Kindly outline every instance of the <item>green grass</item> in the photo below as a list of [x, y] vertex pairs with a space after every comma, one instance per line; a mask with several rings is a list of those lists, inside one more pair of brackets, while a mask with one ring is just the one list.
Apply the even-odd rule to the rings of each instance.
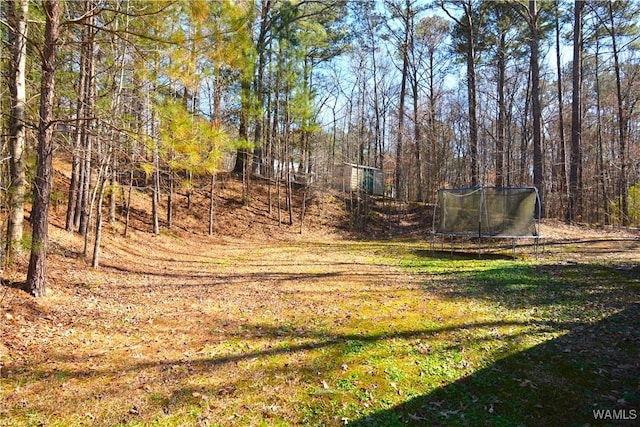
[[[444, 316], [465, 309], [467, 326], [455, 328], [437, 335], [409, 355], [421, 371], [418, 376], [404, 375], [405, 386], [423, 393], [381, 411], [371, 411], [357, 421], [356, 425], [556, 425], [581, 425], [594, 423], [592, 408], [640, 410], [639, 328], [640, 312], [637, 305], [638, 269], [624, 265], [578, 264], [568, 265], [546, 264], [542, 261], [462, 259], [454, 256], [441, 259], [429, 257], [426, 252], [412, 253], [401, 253], [400, 265], [423, 278], [424, 290], [443, 299], [439, 312]], [[617, 360], [624, 369], [609, 369]], [[440, 327], [446, 331], [451, 326], [444, 322]]]
[[[106, 368], [80, 375], [73, 361], [51, 368], [46, 360], [12, 369], [12, 377], [2, 379], [3, 391], [22, 393], [27, 403], [14, 402], [0, 413], [0, 425], [120, 425], [124, 426], [237, 425], [283, 426], [288, 425], [495, 425], [513, 426], [594, 425], [593, 408], [640, 410], [640, 310], [638, 306], [639, 268], [623, 264], [560, 264], [551, 259], [479, 259], [462, 255], [432, 254], [413, 242], [359, 242], [321, 246], [290, 245], [285, 248], [305, 260], [329, 251], [321, 263], [305, 262], [286, 272], [281, 260], [292, 260], [275, 250], [262, 249], [259, 261], [269, 267], [270, 284], [252, 284], [263, 270], [260, 263], [254, 272], [242, 272], [236, 262], [256, 262], [249, 252], [228, 254], [233, 263], [214, 257], [205, 264], [220, 276], [228, 266], [239, 285], [227, 288], [211, 287], [207, 303], [188, 300], [184, 290], [171, 295], [188, 314], [138, 326], [136, 343], [158, 328], [181, 331], [179, 335], [160, 337], [159, 349], [145, 354], [144, 344], [137, 349], [146, 361], [131, 361], [126, 351], [105, 353]], [[67, 399], [84, 408], [54, 409], [54, 402], [38, 401], [45, 380], [48, 388], [67, 393]], [[234, 295], [255, 295], [239, 304], [234, 305]], [[113, 324], [119, 328], [128, 324], [118, 317]], [[81, 380], [86, 391], [72, 389]], [[335, 265], [336, 271], [323, 270]]]

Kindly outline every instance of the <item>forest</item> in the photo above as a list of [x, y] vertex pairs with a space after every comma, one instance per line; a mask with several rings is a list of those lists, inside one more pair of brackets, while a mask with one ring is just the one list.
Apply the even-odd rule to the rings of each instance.
[[[84, 257], [92, 253], [94, 267], [98, 264], [102, 221], [114, 218], [117, 208], [128, 214], [127, 194], [133, 189], [146, 191], [153, 202], [149, 230], [156, 234], [172, 224], [172, 199], [205, 187], [210, 194], [209, 224], [212, 231], [217, 173], [230, 170], [242, 177], [243, 203], [251, 204], [251, 183], [256, 175], [266, 179], [280, 210], [281, 188], [289, 207], [293, 180], [320, 187], [329, 185], [334, 167], [345, 162], [380, 168], [385, 172], [385, 195], [402, 202], [433, 203], [438, 188], [486, 185], [538, 187], [545, 216], [582, 224], [638, 226], [640, 210], [639, 114], [640, 84], [638, 2], [629, 1], [564, 1], [286, 0], [148, 1], [138, 0], [6, 0], [1, 3], [0, 65], [5, 83], [0, 90], [1, 134], [0, 185], [1, 189], [3, 258], [10, 260], [14, 253], [30, 251], [27, 285], [33, 295], [44, 295], [49, 205], [66, 204], [66, 229], [84, 236]], [[71, 164], [71, 180], [66, 192], [52, 191], [53, 159]], [[159, 218], [159, 204], [166, 203], [167, 218]], [[25, 209], [33, 234], [25, 233]]]

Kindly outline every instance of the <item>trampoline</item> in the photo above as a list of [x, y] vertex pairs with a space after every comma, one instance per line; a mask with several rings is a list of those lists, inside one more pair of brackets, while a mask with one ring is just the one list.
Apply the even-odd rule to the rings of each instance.
[[451, 238], [453, 252], [453, 241], [454, 237], [477, 238], [479, 254], [481, 252], [483, 239], [511, 239], [513, 252], [515, 253], [515, 239], [533, 239], [536, 253], [541, 240], [540, 229], [541, 206], [538, 192], [535, 187], [470, 187], [466, 188], [439, 189], [434, 210], [432, 232], [432, 250], [437, 236], [444, 238]]

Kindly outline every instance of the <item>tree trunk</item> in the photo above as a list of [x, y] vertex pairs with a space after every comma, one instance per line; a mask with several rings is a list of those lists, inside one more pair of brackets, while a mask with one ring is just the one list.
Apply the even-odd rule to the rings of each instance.
[[97, 184], [98, 188], [98, 197], [96, 215], [95, 236], [92, 259], [92, 268], [98, 268], [99, 266], [100, 247], [102, 233], [103, 213], [103, 206], [105, 187], [106, 182], [108, 178], [108, 159], [105, 165], [105, 172]]
[[531, 97], [530, 90], [531, 85], [530, 81], [531, 77], [531, 73], [528, 73], [524, 109], [522, 116], [520, 153], [519, 176], [519, 182], [524, 182], [528, 181], [529, 172], [528, 163], [528, 141], [530, 136], [529, 133], [529, 113]]
[[123, 233], [125, 237], [128, 235], [128, 231], [130, 222], [131, 200], [133, 185], [134, 174], [132, 169], [132, 171], [130, 171], [129, 184], [127, 200], [126, 206], [125, 223], [125, 227]]
[[[159, 151], [157, 138], [154, 136], [153, 160], [154, 166], [153, 178], [152, 191], [152, 230], [153, 234], [158, 235], [159, 233], [159, 221], [160, 189], [160, 185], [159, 158]], [[151, 120], [155, 120], [155, 116], [154, 118]]]
[[439, 156], [439, 150], [437, 150], [437, 143], [438, 139], [436, 121], [436, 95], [435, 72], [435, 53], [432, 45], [429, 52], [429, 110], [428, 121], [429, 135], [427, 139], [429, 142], [429, 153], [427, 156], [427, 176], [429, 180], [429, 185], [428, 192], [429, 196], [433, 195], [436, 188], [440, 185], [441, 179], [440, 171], [444, 165], [440, 165], [440, 161], [445, 159]]
[[210, 191], [210, 195], [209, 218], [209, 228], [208, 232], [210, 236], [213, 235], [214, 227], [214, 217], [215, 195], [215, 183], [216, 177], [215, 173], [211, 173]]
[[506, 116], [505, 93], [506, 56], [506, 34], [502, 29], [499, 37], [497, 55], [497, 64], [498, 80], [497, 84], [498, 100], [498, 117], [496, 125], [496, 142], [495, 163], [496, 167], [495, 178], [495, 185], [499, 187], [504, 186], [504, 151], [506, 134], [505, 130]]
[[284, 139], [283, 155], [281, 158], [284, 163], [284, 171], [285, 175], [284, 179], [285, 189], [285, 202], [289, 217], [289, 225], [293, 225], [292, 193], [292, 185], [291, 181], [292, 171], [291, 148], [292, 142], [290, 108], [290, 97], [291, 89], [288, 84], [284, 85], [285, 90], [283, 110], [283, 141]]
[[169, 169], [168, 179], [168, 183], [167, 208], [167, 213], [166, 211], [167, 216], [166, 221], [167, 219], [167, 229], [171, 229], [172, 225], [173, 209], [173, 189], [174, 183], [173, 174], [173, 170]]
[[155, 83], [151, 83], [147, 95], [147, 108], [150, 119], [148, 131], [153, 143], [152, 152], [153, 172], [151, 176], [152, 180], [152, 230], [153, 234], [158, 235], [160, 231], [159, 226], [160, 192], [160, 165], [159, 144], [156, 126], [156, 122], [157, 118], [155, 109], [151, 100], [151, 92], [155, 92], [157, 89]]
[[265, 124], [267, 125], [265, 130], [266, 138], [265, 136], [266, 148], [265, 175], [267, 179], [268, 187], [268, 212], [270, 216], [273, 212], [273, 184], [275, 176], [274, 171], [274, 164], [273, 160], [274, 156], [274, 136], [271, 130], [271, 96], [268, 96], [266, 117], [264, 119]]
[[[596, 110], [596, 128], [597, 150], [598, 154], [596, 159], [597, 163], [597, 168], [598, 182], [600, 186], [600, 191], [602, 195], [602, 201], [604, 212], [604, 224], [610, 224], [609, 201], [609, 197], [607, 193], [606, 178], [606, 172], [604, 166], [604, 152], [602, 138], [602, 116], [600, 80], [599, 71], [599, 63], [600, 47], [599, 42], [596, 38], [596, 51], [594, 56], [595, 64], [595, 82]], [[598, 221], [600, 221], [600, 216], [598, 213]]]
[[[289, 219], [289, 225], [293, 225], [293, 198], [292, 177], [292, 173], [291, 166], [287, 166], [287, 175], [286, 182], [287, 188], [286, 192], [287, 204]], [[287, 164], [290, 165], [290, 161], [291, 160], [287, 159]]]
[[[97, 197], [100, 197], [100, 209], [102, 209], [104, 188], [107, 177], [107, 173], [110, 155], [105, 158], [104, 159], [102, 151], [99, 146], [97, 157], [101, 159], [101, 164], [99, 165], [98, 172], [97, 182], [93, 189], [93, 193], [88, 204], [87, 229], [83, 236], [84, 238], [83, 258], [88, 258], [89, 252], [89, 224], [91, 221]], [[100, 226], [102, 222], [102, 218], [100, 218]], [[98, 215], [102, 215], [101, 210]], [[96, 234], [99, 230], [95, 230]]]
[[[66, 218], [66, 230], [70, 232], [79, 229], [82, 201], [82, 196], [81, 192], [84, 181], [84, 167], [82, 149], [85, 131], [85, 126], [84, 119], [86, 116], [86, 96], [85, 92], [87, 88], [86, 83], [88, 67], [87, 41], [89, 28], [85, 28], [82, 32], [80, 51], [79, 77], [77, 87], [77, 97], [76, 116], [74, 134], [74, 140], [72, 150], [72, 161], [71, 180], [69, 188]], [[85, 12], [88, 5], [85, 2]]]
[[569, 179], [569, 200], [568, 221], [574, 221], [578, 220], [581, 214], [580, 210], [581, 200], [581, 103], [581, 85], [582, 75], [581, 71], [582, 63], [582, 22], [584, 2], [579, 0], [575, 0], [574, 25], [573, 56], [573, 76], [572, 119], [571, 142], [571, 159]]
[[[80, 143], [79, 120], [76, 120], [76, 125], [75, 136], [72, 148], [72, 154], [71, 177], [69, 188], [67, 210], [66, 214], [65, 229], [70, 232], [76, 230], [76, 211], [78, 202], [80, 187], [79, 189], [80, 179], [80, 162], [79, 151]], [[82, 104], [82, 102], [78, 102], [78, 104]], [[79, 112], [79, 109], [75, 111]]]
[[113, 224], [116, 222], [117, 201], [116, 202], [117, 195], [117, 191], [120, 190], [121, 192], [121, 188], [118, 182], [117, 177], [116, 171], [118, 166], [113, 164], [111, 168], [110, 186], [110, 190], [108, 191], [109, 199], [109, 222]]
[[[414, 58], [412, 70], [412, 85], [413, 107], [414, 133], [415, 155], [417, 178], [416, 187], [417, 185], [417, 200], [420, 202], [424, 202], [424, 187], [423, 162], [421, 129], [420, 118], [418, 78], [418, 66]], [[413, 52], [414, 46], [414, 32], [413, 15], [411, 15], [411, 29], [410, 46]]]
[[474, 24], [472, 18], [471, 4], [465, 4], [465, 10], [467, 22], [466, 26], [468, 33], [468, 43], [466, 56], [468, 100], [469, 104], [468, 108], [469, 116], [469, 148], [471, 171], [471, 186], [477, 186], [480, 182], [478, 158], [478, 130], [477, 107], [476, 73], [475, 68], [475, 43]]
[[543, 199], [544, 193], [543, 176], [542, 137], [542, 126], [541, 122], [542, 116], [542, 111], [540, 97], [539, 45], [539, 37], [537, 4], [536, 0], [530, 0], [529, 4], [530, 24], [531, 35], [530, 40], [531, 58], [532, 88], [532, 106], [533, 138], [533, 180], [534, 186], [538, 189], [540, 200], [540, 212], [544, 217], [544, 206]]
[[560, 33], [559, 0], [556, 0], [555, 26], [556, 38], [556, 56], [557, 78], [558, 113], [559, 148], [560, 148], [559, 162], [560, 172], [558, 193], [560, 193], [560, 203], [563, 217], [567, 216], [566, 203], [568, 196], [567, 191], [568, 187], [567, 182], [568, 180], [566, 164], [566, 144], [564, 128], [564, 108], [562, 84], [562, 69], [560, 53], [561, 52], [560, 39]]
[[26, 100], [26, 59], [28, 0], [21, 0], [17, 11], [15, 1], [8, 1], [7, 7], [10, 26], [13, 30], [10, 34], [10, 49], [11, 53], [9, 86], [11, 98], [11, 113], [9, 119], [11, 157], [10, 162], [10, 174], [9, 199], [10, 212], [8, 226], [7, 246], [8, 256], [14, 250], [20, 250], [20, 242], [23, 236], [25, 185], [25, 168], [24, 153], [26, 138], [25, 114]]
[[302, 200], [302, 203], [300, 215], [300, 222], [299, 233], [302, 234], [303, 232], [303, 226], [306, 212], [307, 194], [308, 196], [309, 187], [308, 183], [305, 183], [304, 188]]
[[[267, 49], [267, 38], [271, 23], [269, 16], [271, 12], [272, 4], [272, 0], [267, 0], [261, 3], [261, 8], [258, 35], [255, 43], [257, 56], [257, 69], [253, 81], [253, 87], [258, 110], [263, 111], [265, 100], [264, 85]], [[269, 121], [268, 114], [269, 109], [267, 109], [267, 115], [262, 114], [260, 118], [256, 120], [254, 132], [254, 156], [257, 160], [260, 170], [260, 174], [269, 178], [273, 174], [267, 170], [269, 162], [268, 150], [264, 145], [265, 137], [268, 133], [264, 129]]]
[[40, 91], [41, 95], [39, 112], [38, 133], [38, 157], [36, 174], [32, 223], [32, 245], [26, 283], [27, 290], [34, 296], [38, 297], [46, 295], [46, 261], [48, 241], [48, 213], [53, 173], [52, 166], [54, 122], [53, 117], [57, 43], [59, 33], [60, 5], [58, 0], [45, 0], [43, 4], [46, 19], [42, 63], [42, 74]]
[[620, 167], [620, 173], [618, 181], [619, 192], [620, 222], [623, 226], [629, 226], [628, 194], [627, 171], [627, 159], [626, 136], [627, 120], [625, 112], [622, 90], [621, 75], [616, 30], [614, 20], [612, 2], [608, 0], [608, 7], [610, 26], [610, 32], [614, 61], [614, 66], [616, 81], [616, 88], [618, 119], [619, 149]]
[[380, 102], [380, 94], [378, 76], [378, 68], [376, 52], [377, 46], [376, 42], [377, 42], [370, 16], [366, 17], [369, 36], [373, 85], [373, 98], [374, 120], [374, 136], [375, 142], [374, 153], [374, 166], [378, 168], [383, 168], [382, 156], [383, 158], [382, 140]]
[[246, 77], [242, 77], [241, 82], [241, 104], [242, 106], [240, 115], [239, 136], [244, 146], [238, 150], [234, 170], [235, 173], [242, 174], [242, 178], [243, 202], [245, 206], [249, 205], [250, 198], [249, 193], [249, 181], [251, 168], [249, 155], [248, 139], [248, 125], [250, 102], [249, 100], [251, 84], [250, 80]]
[[[91, 200], [92, 155], [95, 135], [94, 134], [95, 121], [92, 117], [94, 114], [97, 97], [96, 90], [96, 81], [95, 77], [96, 71], [95, 38], [96, 30], [94, 26], [96, 18], [95, 15], [90, 15], [88, 25], [88, 37], [86, 41], [86, 61], [87, 69], [85, 79], [85, 113], [87, 117], [81, 121], [81, 125], [83, 136], [83, 176], [84, 178], [81, 184], [81, 200], [79, 230], [86, 240], [89, 230], [91, 210], [90, 206]], [[86, 0], [85, 7], [85, 11], [91, 11], [94, 6], [94, 0]]]
[[[404, 185], [403, 172], [404, 168], [402, 167], [403, 157], [403, 144], [405, 100], [409, 60], [408, 55], [409, 29], [408, 16], [405, 16], [405, 38], [400, 48], [403, 61], [401, 79], [401, 86], [399, 98], [398, 113], [397, 141], [396, 152], [396, 169], [395, 176], [396, 198], [400, 200], [404, 200]], [[407, 0], [407, 9], [409, 6], [409, 0]]]

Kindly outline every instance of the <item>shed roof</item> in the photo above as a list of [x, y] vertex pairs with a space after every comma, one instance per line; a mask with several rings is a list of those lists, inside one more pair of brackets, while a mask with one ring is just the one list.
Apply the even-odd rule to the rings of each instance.
[[349, 166], [358, 168], [362, 169], [379, 170], [383, 170], [377, 167], [367, 166], [351, 163], [345, 162], [342, 164]]

